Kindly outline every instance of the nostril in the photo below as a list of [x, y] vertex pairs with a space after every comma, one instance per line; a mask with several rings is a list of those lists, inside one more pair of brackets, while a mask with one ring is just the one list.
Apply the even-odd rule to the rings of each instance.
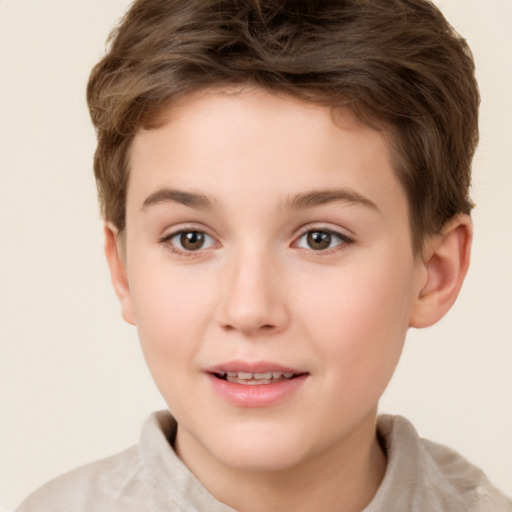
[[228, 323], [223, 325], [223, 329], [227, 331], [231, 331], [235, 330], [245, 332], [250, 332], [263, 331], [268, 332], [274, 330], [277, 326], [270, 324], [265, 324], [258, 326], [250, 326], [242, 325], [239, 327]]

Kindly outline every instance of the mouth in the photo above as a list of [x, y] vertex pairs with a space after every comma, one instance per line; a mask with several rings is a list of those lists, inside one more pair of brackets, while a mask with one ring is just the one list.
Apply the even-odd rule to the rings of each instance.
[[215, 393], [228, 403], [237, 407], [248, 408], [257, 408], [268, 407], [283, 403], [297, 394], [304, 386], [310, 374], [297, 369], [270, 362], [263, 362], [231, 361], [207, 369], [206, 372]]
[[218, 371], [211, 374], [218, 379], [236, 384], [249, 385], [259, 385], [274, 384], [294, 379], [305, 374], [301, 373], [274, 371], [268, 371], [263, 373], [235, 371]]

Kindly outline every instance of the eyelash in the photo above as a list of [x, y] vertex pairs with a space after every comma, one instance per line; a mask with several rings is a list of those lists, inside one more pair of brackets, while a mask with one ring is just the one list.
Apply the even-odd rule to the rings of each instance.
[[[201, 249], [205, 250], [201, 246], [197, 251], [177, 248], [172, 242], [173, 239], [184, 234], [196, 233], [207, 237], [215, 241], [214, 238], [203, 230], [190, 228], [188, 229], [181, 229], [170, 234], [166, 235], [158, 241], [167, 248], [171, 252], [176, 255], [180, 257], [186, 257], [190, 258], [199, 256]], [[214, 243], [212, 246], [216, 244]]]
[[[215, 239], [203, 230], [197, 229], [181, 229], [163, 237], [158, 241], [174, 254], [181, 257], [197, 257], [203, 251], [215, 245]], [[353, 239], [342, 233], [326, 228], [309, 228], [301, 233], [291, 245], [296, 247], [300, 240], [313, 233], [319, 233], [326, 234], [339, 241], [332, 247], [328, 247], [324, 249], [316, 250], [311, 248], [297, 247], [309, 251], [317, 256], [326, 256], [333, 253], [345, 250], [347, 245], [354, 243]], [[212, 239], [214, 243], [205, 248], [201, 247], [196, 250], [190, 250], [177, 248], [171, 241], [176, 237], [191, 233], [195, 233]]]
[[326, 228], [310, 228], [305, 231], [301, 233], [294, 243], [295, 246], [298, 242], [306, 236], [313, 233], [318, 233], [327, 234], [334, 239], [336, 239], [339, 241], [333, 247], [329, 247], [325, 249], [317, 250], [310, 248], [304, 248], [304, 249], [312, 252], [317, 256], [326, 256], [346, 249], [348, 245], [354, 243], [354, 239], [344, 234], [334, 230]]

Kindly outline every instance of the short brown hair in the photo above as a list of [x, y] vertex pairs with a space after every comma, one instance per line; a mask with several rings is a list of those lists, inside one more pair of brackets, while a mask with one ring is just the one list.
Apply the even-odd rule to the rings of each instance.
[[178, 97], [212, 86], [253, 85], [331, 107], [348, 106], [368, 125], [384, 131], [389, 140], [394, 167], [408, 197], [414, 248], [418, 249], [426, 235], [435, 233], [456, 213], [469, 213], [472, 206], [469, 196], [471, 162], [478, 139], [478, 111], [479, 97], [471, 53], [465, 41], [451, 27], [437, 8], [429, 0], [137, 0], [110, 36], [108, 54], [93, 68], [88, 85], [87, 98], [98, 141], [94, 164], [102, 215], [122, 232], [125, 227], [125, 207], [129, 170], [129, 149], [137, 130], [154, 126], [159, 114]]

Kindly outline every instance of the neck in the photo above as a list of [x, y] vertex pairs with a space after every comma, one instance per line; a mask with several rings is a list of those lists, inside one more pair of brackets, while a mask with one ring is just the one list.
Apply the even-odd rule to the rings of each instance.
[[[218, 461], [204, 460], [204, 454], [196, 453], [192, 450], [182, 450], [182, 443], [176, 443], [176, 451], [180, 457], [215, 498], [240, 512], [283, 512], [291, 510], [295, 512], [309, 512], [313, 510], [322, 510], [322, 512], [360, 512], [369, 504], [376, 492], [384, 476], [386, 465], [386, 458], [377, 440], [375, 424], [375, 411], [361, 424], [334, 446], [312, 456], [293, 467], [275, 471], [243, 471], [220, 465]], [[199, 460], [201, 464], [194, 464]]]

